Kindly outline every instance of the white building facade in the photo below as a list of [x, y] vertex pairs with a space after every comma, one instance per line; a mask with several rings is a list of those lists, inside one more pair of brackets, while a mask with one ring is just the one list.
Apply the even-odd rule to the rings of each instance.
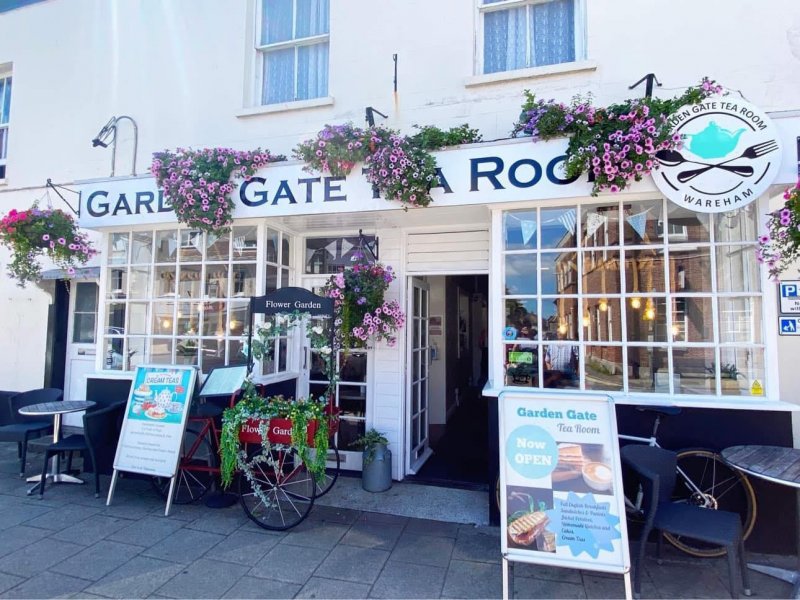
[[[46, 0], [0, 13], [0, 212], [29, 207], [35, 200], [67, 209], [46, 181], [50, 179], [81, 214], [79, 222], [91, 231], [101, 253], [59, 302], [55, 282], [19, 289], [9, 278], [2, 281], [0, 389], [29, 389], [60, 378], [69, 399], [86, 398], [86, 379], [125, 379], [136, 364], [168, 363], [196, 364], [201, 372], [242, 359], [248, 297], [289, 285], [315, 289], [342, 264], [362, 234], [379, 240], [379, 259], [399, 274], [389, 291], [410, 317], [399, 344], [356, 352], [343, 367], [339, 402], [347, 414], [340, 446], [371, 426], [387, 433], [395, 456], [395, 479], [419, 472], [430, 455], [430, 442], [472, 393], [493, 397], [508, 388], [606, 391], [622, 404], [671, 404], [713, 410], [786, 411], [796, 404], [800, 387], [791, 370], [799, 342], [779, 336], [777, 291], [755, 259], [754, 246], [766, 212], [779, 205], [782, 190], [797, 179], [797, 139], [800, 133], [800, 9], [791, 0], [771, 0], [758, 9], [746, 2], [613, 2], [606, 0], [430, 0], [391, 1], [265, 0], [121, 2]], [[675, 96], [707, 75], [771, 115], [783, 146], [779, 172], [769, 192], [747, 207], [719, 214], [692, 213], [665, 200], [649, 177], [621, 193], [592, 197], [588, 179], [565, 183], [558, 168], [568, 142], [509, 139], [526, 90], [565, 102], [580, 94], [601, 107], [645, 92], [628, 87], [650, 72], [658, 76], [657, 96]], [[261, 148], [291, 157], [292, 149], [328, 124], [354, 123], [363, 127], [367, 106], [380, 124], [412, 134], [415, 125], [447, 128], [469, 123], [486, 141], [436, 153], [447, 186], [434, 189], [431, 207], [409, 210], [375, 197], [359, 169], [343, 180], [305, 172], [301, 162], [276, 163], [236, 191], [233, 232], [217, 239], [178, 225], [171, 210], [159, 211], [159, 192], [149, 171], [152, 152], [181, 147]], [[315, 377], [300, 340], [288, 339], [259, 373], [267, 383], [297, 378], [300, 393], [315, 392]], [[138, 124], [137, 155], [130, 121], [119, 120], [113, 178], [110, 148], [92, 147], [92, 137], [110, 117], [124, 114]], [[548, 376], [548, 362], [566, 352], [574, 375], [555, 384]], [[53, 318], [51, 306], [69, 312], [61, 351], [54, 353]], [[630, 217], [645, 214], [646, 240]], [[359, 457], [351, 452], [346, 468], [360, 468]]]

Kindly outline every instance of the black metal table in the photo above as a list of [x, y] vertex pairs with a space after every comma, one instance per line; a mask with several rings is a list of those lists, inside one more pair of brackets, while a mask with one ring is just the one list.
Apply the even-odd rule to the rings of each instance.
[[[800, 490], [800, 449], [770, 446], [752, 445], [743, 445], [724, 449], [721, 453], [724, 460], [733, 467], [752, 476], [781, 485], [787, 486]], [[762, 565], [747, 563], [750, 569], [769, 575], [790, 583], [794, 586], [792, 597], [796, 599], [800, 598], [800, 568], [794, 570], [784, 569], [767, 565]]]
[[[31, 405], [20, 408], [18, 413], [28, 416], [37, 416], [52, 415], [54, 420], [53, 433], [53, 443], [57, 443], [60, 439], [61, 415], [87, 410], [96, 404], [92, 401], [64, 401], [62, 402], [50, 402]], [[53, 483], [61, 483], [84, 484], [83, 480], [68, 474], [60, 473], [58, 467], [58, 458], [54, 457], [51, 464], [51, 468], [47, 475], [47, 479], [52, 479]], [[27, 482], [36, 484], [27, 491], [29, 496], [40, 484], [42, 475], [28, 477]]]

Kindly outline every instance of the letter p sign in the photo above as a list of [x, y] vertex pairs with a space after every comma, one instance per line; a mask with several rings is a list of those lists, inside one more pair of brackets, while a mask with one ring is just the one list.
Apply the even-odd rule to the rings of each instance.
[[798, 296], [798, 285], [794, 283], [781, 283], [781, 297], [786, 297], [786, 298]]

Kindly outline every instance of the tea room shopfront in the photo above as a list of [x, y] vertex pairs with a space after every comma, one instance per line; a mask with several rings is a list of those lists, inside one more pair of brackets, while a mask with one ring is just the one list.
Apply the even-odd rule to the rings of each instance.
[[[462, 346], [487, 346], [485, 402], [507, 389], [603, 392], [624, 404], [675, 404], [696, 408], [696, 445], [722, 446], [733, 433], [747, 429], [761, 441], [791, 444], [791, 417], [779, 409], [777, 364], [775, 360], [775, 293], [756, 261], [754, 248], [769, 194], [734, 211], [715, 214], [695, 212], [666, 200], [649, 178], [623, 192], [592, 197], [588, 180], [567, 181], [560, 175], [566, 141], [510, 140], [498, 143], [470, 145], [437, 153], [441, 184], [430, 207], [405, 211], [375, 196], [361, 173], [342, 178], [307, 175], [299, 163], [279, 163], [263, 169], [235, 192], [235, 219], [230, 234], [215, 236], [180, 228], [149, 177], [119, 178], [81, 183], [81, 225], [102, 231], [103, 266], [100, 274], [95, 378], [123, 378], [138, 363], [194, 364], [205, 374], [211, 367], [244, 361], [248, 298], [289, 284], [318, 289], [331, 273], [350, 263], [358, 247], [378, 240], [379, 260], [398, 273], [387, 294], [407, 308], [407, 325], [397, 344], [353, 352], [341, 365], [338, 401], [344, 412], [339, 449], [370, 426], [387, 433], [395, 457], [393, 477], [399, 480], [420, 470], [430, 455], [429, 435], [453, 413], [446, 377], [435, 377], [447, 340], [470, 325]], [[271, 383], [297, 379], [296, 393], [302, 395], [325, 387], [299, 335], [276, 343], [274, 356], [255, 367], [259, 379]], [[449, 278], [465, 290], [466, 322], [446, 304], [461, 301], [436, 285]], [[344, 469], [360, 469], [359, 454], [345, 451]], [[707, 426], [724, 413], [733, 424], [723, 432]], [[472, 384], [481, 381], [480, 358], [476, 358]], [[497, 412], [488, 410], [487, 429], [491, 434]], [[491, 465], [496, 446], [490, 439], [486, 452]], [[482, 303], [479, 277], [486, 281]]]

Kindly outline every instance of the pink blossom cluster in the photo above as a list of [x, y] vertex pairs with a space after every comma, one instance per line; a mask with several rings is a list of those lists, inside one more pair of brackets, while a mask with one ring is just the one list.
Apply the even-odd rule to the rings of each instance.
[[426, 206], [431, 203], [430, 189], [438, 183], [435, 161], [432, 156], [410, 143], [406, 137], [390, 133], [387, 144], [385, 132], [373, 130], [369, 141], [377, 148], [367, 156], [366, 162], [369, 167], [366, 177], [368, 181], [382, 190], [387, 199], [399, 201], [409, 206]]
[[176, 213], [178, 220], [193, 228], [211, 232], [220, 232], [228, 229], [232, 221], [233, 203], [229, 196], [236, 188], [236, 184], [230, 181], [232, 177], [248, 180], [260, 169], [276, 159], [267, 150], [241, 151], [229, 148], [209, 148], [198, 150], [179, 148], [174, 152], [167, 151], [155, 153], [151, 167], [151, 171]]
[[394, 300], [390, 301], [384, 301], [382, 305], [378, 307], [372, 312], [364, 313], [362, 325], [352, 328], [352, 335], [363, 342], [367, 342], [371, 338], [378, 340], [386, 340], [389, 346], [394, 346], [396, 343], [396, 338], [393, 334], [399, 329], [403, 327], [405, 322], [405, 316], [397, 301]]
[[800, 257], [800, 179], [796, 184], [784, 191], [784, 205], [781, 209], [769, 214], [766, 234], [759, 236], [756, 257], [759, 262], [767, 265], [771, 279], [775, 280]]

